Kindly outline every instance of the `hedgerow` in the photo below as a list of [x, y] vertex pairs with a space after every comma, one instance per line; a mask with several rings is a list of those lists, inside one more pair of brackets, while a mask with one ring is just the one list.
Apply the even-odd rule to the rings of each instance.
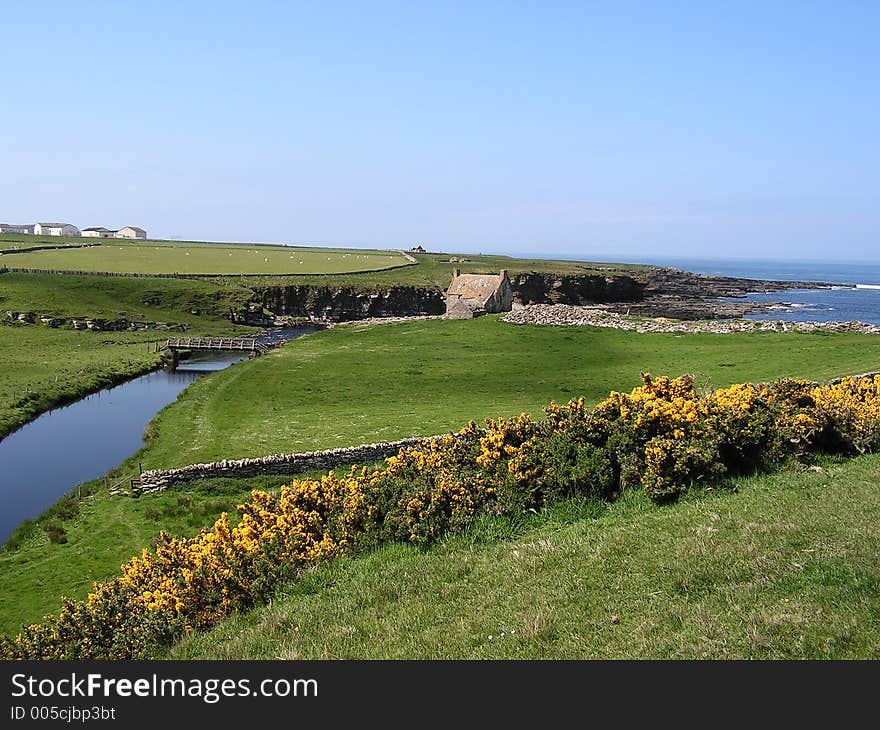
[[713, 484], [725, 475], [770, 466], [790, 457], [812, 452], [855, 454], [880, 449], [880, 377], [848, 378], [837, 384], [819, 385], [803, 380], [782, 380], [760, 385], [741, 384], [699, 395], [688, 375], [673, 379], [643, 374], [643, 384], [628, 393], [614, 393], [590, 410], [582, 398], [563, 405], [551, 402], [540, 421], [527, 415], [468, 424], [462, 431], [405, 448], [378, 468], [354, 467], [343, 475], [331, 471], [318, 479], [295, 480], [276, 495], [254, 490], [248, 503], [238, 506], [239, 519], [234, 525], [227, 514], [189, 540], [161, 533], [153, 547], [122, 566], [120, 576], [95, 585], [85, 601], [64, 600], [58, 613], [24, 629], [15, 637], [0, 637], [0, 657], [19, 659], [141, 659], [186, 634], [210, 626], [228, 614], [266, 600], [279, 583], [310, 565], [395, 540], [427, 545], [446, 533], [464, 530], [479, 514], [501, 514], [536, 509], [568, 495], [611, 501], [625, 488], [641, 487], [657, 502], [671, 501], [691, 486]]

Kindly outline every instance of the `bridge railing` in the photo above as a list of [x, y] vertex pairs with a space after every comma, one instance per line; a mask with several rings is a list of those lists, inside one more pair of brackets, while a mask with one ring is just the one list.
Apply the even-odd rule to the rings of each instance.
[[168, 339], [162, 349], [186, 349], [219, 350], [251, 351], [261, 353], [267, 352], [269, 347], [253, 338], [189, 338], [180, 337]]

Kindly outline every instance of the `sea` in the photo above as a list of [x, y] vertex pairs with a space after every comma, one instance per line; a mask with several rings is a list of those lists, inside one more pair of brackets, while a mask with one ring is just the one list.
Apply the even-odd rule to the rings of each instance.
[[863, 262], [787, 260], [733, 258], [650, 257], [622, 259], [612, 255], [585, 259], [592, 261], [602, 260], [620, 263], [640, 263], [667, 266], [701, 274], [755, 279], [830, 283], [838, 285], [831, 289], [810, 289], [748, 294], [745, 299], [731, 300], [782, 303], [786, 306], [774, 307], [766, 313], [750, 315], [746, 319], [819, 322], [832, 321], [860, 321], [880, 326], [880, 261]]

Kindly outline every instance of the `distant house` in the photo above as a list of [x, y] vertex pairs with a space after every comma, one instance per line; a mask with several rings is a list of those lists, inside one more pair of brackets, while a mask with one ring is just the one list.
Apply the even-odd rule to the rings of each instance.
[[513, 289], [506, 270], [501, 270], [499, 275], [469, 274], [461, 274], [460, 269], [455, 269], [452, 281], [446, 293], [446, 317], [457, 319], [468, 319], [484, 314], [511, 311], [513, 302]]
[[82, 237], [112, 238], [117, 234], [117, 230], [112, 230], [101, 227], [91, 227], [82, 229], [81, 234]]
[[426, 253], [426, 251], [421, 244], [416, 246], [409, 249], [410, 254], [411, 253]]
[[146, 232], [144, 229], [134, 226], [127, 226], [115, 232], [115, 238], [141, 239], [146, 239]]
[[71, 224], [61, 223], [36, 223], [33, 227], [33, 232], [36, 235], [51, 236], [80, 236], [80, 230]]
[[34, 231], [34, 226], [29, 224], [6, 224], [0, 223], [0, 233], [24, 234], [28, 235], [32, 235]]

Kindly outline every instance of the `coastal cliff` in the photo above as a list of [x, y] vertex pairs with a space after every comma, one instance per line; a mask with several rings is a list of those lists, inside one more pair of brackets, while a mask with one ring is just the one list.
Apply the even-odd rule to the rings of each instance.
[[[515, 307], [537, 304], [559, 304], [579, 306], [603, 304], [613, 311], [643, 316], [662, 316], [686, 320], [728, 318], [765, 310], [768, 305], [724, 300], [743, 297], [750, 292], [765, 292], [799, 288], [829, 288], [831, 284], [812, 282], [771, 281], [700, 275], [665, 267], [646, 267], [638, 269], [617, 270], [609, 268], [607, 273], [576, 274], [520, 273], [511, 276]], [[331, 323], [373, 318], [442, 315], [445, 310], [444, 292], [441, 288], [404, 286], [363, 289], [347, 286], [320, 286], [300, 284], [285, 284], [253, 288], [254, 296], [250, 310], [237, 313], [236, 321], [267, 324], [274, 318], [290, 318]]]
[[255, 301], [275, 316], [307, 319], [324, 322], [342, 322], [377, 317], [387, 317], [437, 315], [443, 314], [445, 310], [444, 291], [437, 289], [407, 286], [395, 286], [379, 289], [362, 291], [351, 287], [335, 287], [292, 284], [254, 288]]

